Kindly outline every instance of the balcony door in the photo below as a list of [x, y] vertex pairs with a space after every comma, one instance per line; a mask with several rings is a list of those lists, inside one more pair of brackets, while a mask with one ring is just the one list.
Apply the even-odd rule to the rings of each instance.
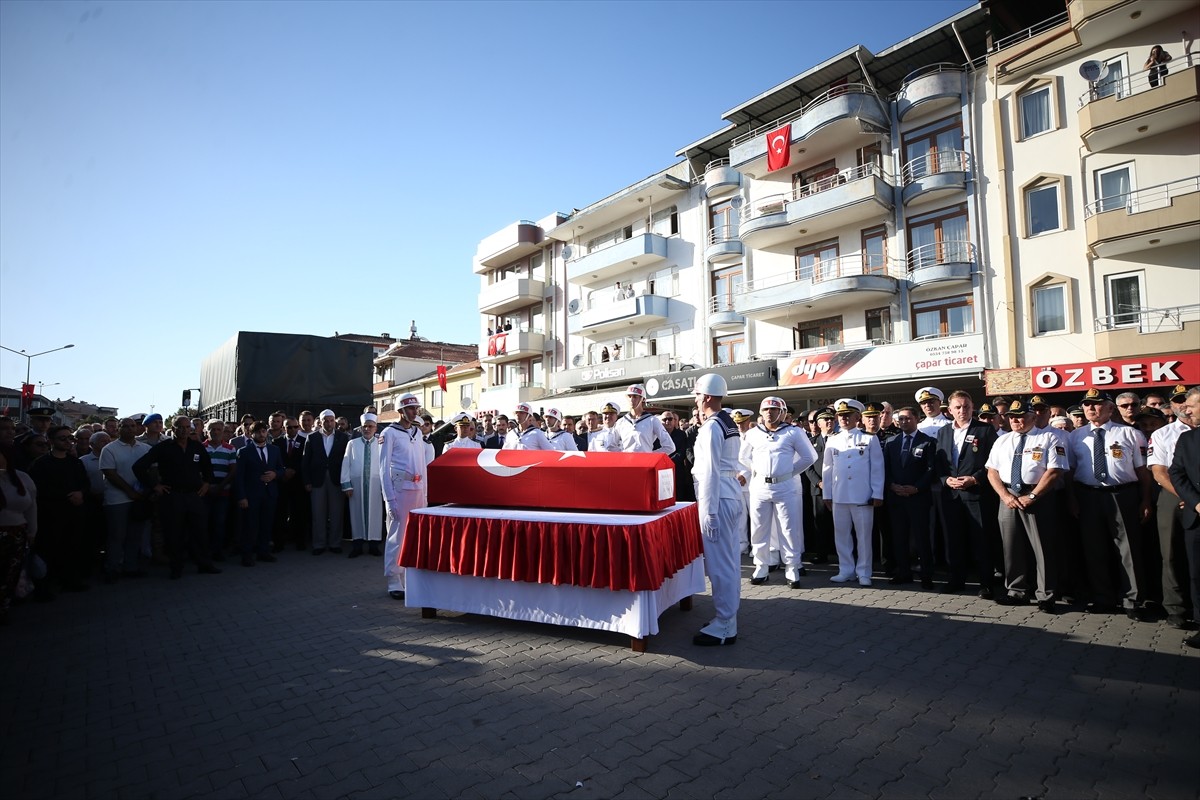
[[734, 297], [741, 288], [744, 278], [743, 267], [740, 265], [716, 272], [712, 276], [713, 311], [718, 313], [723, 312], [730, 312], [734, 310]]
[[1095, 171], [1096, 195], [1098, 199], [1096, 205], [1098, 213], [1125, 208], [1133, 212], [1133, 193], [1135, 189], [1133, 167], [1131, 163]]
[[716, 203], [710, 207], [710, 219], [711, 243], [717, 243], [732, 240], [738, 238], [738, 212], [733, 205], [733, 198]]
[[796, 248], [796, 280], [817, 282], [836, 276], [838, 267], [839, 247], [837, 239], [822, 243]]
[[909, 181], [916, 180], [945, 171], [963, 169], [962, 158], [959, 154], [963, 150], [961, 122], [960, 118], [955, 117], [949, 120], [944, 120], [910, 133], [904, 137], [904, 151], [907, 176]]
[[961, 207], [937, 212], [924, 218], [915, 218], [909, 225], [910, 258], [909, 270], [946, 263], [969, 262], [969, 243], [968, 220], [965, 208]]

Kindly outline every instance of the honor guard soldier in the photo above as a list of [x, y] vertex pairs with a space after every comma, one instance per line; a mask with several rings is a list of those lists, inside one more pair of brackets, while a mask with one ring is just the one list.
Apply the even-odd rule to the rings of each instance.
[[405, 586], [404, 569], [397, 564], [409, 511], [426, 506], [427, 451], [417, 419], [419, 410], [419, 400], [409, 392], [400, 397], [401, 420], [383, 431], [380, 455], [381, 483], [386, 507], [387, 536], [384, 561], [384, 573], [390, 597], [397, 600], [403, 600]]
[[998, 521], [1003, 545], [1005, 593], [997, 593], [994, 600], [1001, 605], [1025, 605], [1031, 586], [1028, 553], [1033, 553], [1036, 569], [1036, 598], [1039, 611], [1054, 614], [1057, 574], [1056, 512], [1051, 497], [1055, 490], [1058, 475], [1067, 468], [1066, 448], [1049, 430], [1036, 428], [1036, 413], [1017, 399], [1006, 411], [1012, 433], [998, 439], [993, 446], [986, 463], [989, 482], [999, 497]]
[[702, 422], [695, 441], [693, 470], [706, 570], [711, 583], [715, 616], [693, 639], [694, 644], [704, 646], [733, 645], [737, 638], [737, 613], [740, 602], [740, 568], [738, 531], [746, 512], [737, 476], [740, 439], [736, 425], [720, 405], [727, 392], [726, 382], [720, 375], [708, 373], [697, 379], [694, 388], [697, 410]]
[[658, 416], [647, 412], [645, 408], [645, 387], [641, 384], [635, 384], [628, 387], [627, 394], [630, 404], [630, 411], [619, 418], [615, 429], [619, 450], [623, 452], [651, 452], [657, 450], [669, 456], [675, 449], [675, 445]]
[[516, 423], [513, 429], [508, 432], [502, 449], [509, 450], [551, 450], [555, 449], [540, 428], [536, 427], [532, 407], [527, 403], [519, 403], [515, 411]]
[[[824, 503], [833, 513], [835, 543], [839, 561], [839, 572], [830, 579], [841, 584], [857, 577], [860, 586], [872, 586], [872, 529], [875, 508], [882, 505], [885, 478], [882, 450], [877, 437], [869, 435], [857, 427], [864, 407], [858, 400], [842, 399], [835, 404], [835, 411], [841, 431], [826, 440], [823, 458], [822, 480]], [[856, 562], [854, 555], [856, 542], [858, 558]]]
[[1094, 601], [1084, 610], [1090, 613], [1111, 613], [1117, 610], [1117, 594], [1110, 576], [1113, 545], [1119, 554], [1122, 602], [1126, 615], [1133, 619], [1144, 620], [1140, 610], [1141, 570], [1140, 524], [1152, 511], [1150, 503], [1151, 480], [1145, 457], [1146, 439], [1137, 429], [1113, 420], [1115, 405], [1107, 392], [1092, 387], [1080, 401], [1088, 424], [1071, 433], [1071, 448], [1084, 559]]
[[561, 427], [562, 413], [556, 408], [550, 408], [545, 411], [544, 416], [547, 427], [545, 434], [553, 449], [560, 451], [578, 451], [573, 432]]
[[749, 505], [751, 530], [750, 541], [755, 567], [750, 583], [758, 585], [767, 581], [770, 565], [769, 542], [771, 531], [777, 528], [780, 533], [780, 548], [786, 571], [785, 576], [792, 588], [800, 588], [801, 559], [804, 549], [804, 532], [800, 481], [795, 478], [816, 461], [816, 453], [807, 436], [799, 428], [783, 421], [787, 406], [780, 397], [766, 397], [760, 405], [760, 423], [745, 433], [742, 440], [740, 461], [751, 466]]

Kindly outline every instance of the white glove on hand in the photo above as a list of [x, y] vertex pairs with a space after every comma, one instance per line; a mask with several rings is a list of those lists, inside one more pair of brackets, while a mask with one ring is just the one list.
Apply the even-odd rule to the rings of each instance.
[[705, 516], [701, 521], [701, 532], [704, 537], [711, 541], [716, 541], [718, 534], [718, 518], [716, 514]]

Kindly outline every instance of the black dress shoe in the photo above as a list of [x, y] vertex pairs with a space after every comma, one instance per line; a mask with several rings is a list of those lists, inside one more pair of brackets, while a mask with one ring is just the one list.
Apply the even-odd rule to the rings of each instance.
[[922, 589], [929, 590], [934, 590], [934, 582], [932, 578], [923, 577], [920, 581], [920, 585]]
[[1181, 615], [1171, 615], [1166, 618], [1167, 624], [1176, 629], [1181, 630], [1191, 630], [1195, 628], [1195, 624], [1185, 617]]
[[325, 548], [315, 548], [311, 551], [313, 556], [320, 556], [325, 552]]
[[389, 592], [389, 596], [394, 600], [403, 600], [405, 597], [405, 591], [394, 590]]
[[946, 584], [941, 588], [940, 592], [944, 594], [955, 593], [962, 591], [965, 587], [965, 583], [952, 581]]
[[368, 554], [372, 556], [382, 556], [382, 551], [378, 545], [373, 543], [368, 546]]
[[764, 576], [760, 577], [752, 577], [749, 582], [753, 585], [761, 585], [767, 583], [769, 579], [769, 576]]
[[1184, 640], [1184, 644], [1189, 647], [1194, 648], [1200, 648], [1200, 633], [1196, 633]]
[[912, 576], [893, 576], [887, 581], [892, 585], [904, 585], [914, 583]]
[[1090, 603], [1085, 607], [1084, 612], [1088, 614], [1112, 614], [1118, 612], [1117, 606], [1098, 603]]
[[994, 597], [994, 602], [999, 605], [1015, 607], [1029, 605], [1029, 599], [1023, 596], [1016, 596], [1005, 594]]
[[993, 600], [995, 596], [992, 588], [984, 586], [979, 589], [978, 593], [978, 597], [982, 599], [989, 600]]
[[222, 570], [214, 565], [210, 563], [198, 567], [198, 574], [221, 574]]
[[728, 637], [723, 639], [702, 632], [697, 634], [693, 637], [693, 644], [699, 646], [722, 646], [735, 644], [737, 640], [737, 636]]
[[1149, 623], [1155, 622], [1153, 615], [1140, 608], [1125, 608], [1124, 611], [1125, 615], [1131, 620], [1140, 622]]
[[356, 542], [351, 548], [348, 557], [352, 559], [359, 557], [363, 555], [363, 548], [360, 542]]
[[1044, 600], [1038, 602], [1037, 605], [1038, 611], [1043, 613], [1052, 614], [1057, 614], [1055, 600]]
[[246, 556], [242, 556], [241, 561], [242, 566], [247, 567], [251, 567], [255, 566], [255, 561], [253, 557], [248, 555], [244, 555]]
[[262, 553], [257, 555], [257, 561], [261, 562], [272, 563], [277, 562], [278, 559], [271, 553]]

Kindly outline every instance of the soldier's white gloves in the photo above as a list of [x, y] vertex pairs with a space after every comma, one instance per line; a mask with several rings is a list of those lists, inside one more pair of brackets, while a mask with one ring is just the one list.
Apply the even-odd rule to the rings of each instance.
[[701, 531], [703, 536], [710, 541], [716, 541], [718, 534], [718, 516], [714, 514], [708, 515], [701, 520]]

